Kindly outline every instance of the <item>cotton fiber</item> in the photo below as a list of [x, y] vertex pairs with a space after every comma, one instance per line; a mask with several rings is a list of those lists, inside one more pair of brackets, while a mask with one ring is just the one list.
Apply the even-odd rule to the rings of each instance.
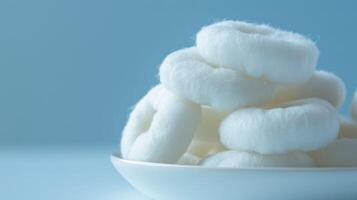
[[214, 65], [242, 71], [250, 76], [257, 78], [265, 78], [270, 81], [283, 84], [295, 84], [302, 83], [309, 79], [312, 75], [317, 63], [319, 55], [319, 51], [314, 42], [300, 34], [275, 29], [267, 25], [261, 25], [237, 21], [223, 21], [202, 28], [196, 36], [196, 44], [202, 57]]
[[199, 165], [207, 167], [237, 168], [248, 168], [271, 167], [314, 167], [314, 160], [310, 156], [305, 153], [299, 152], [293, 152], [286, 154], [264, 155], [259, 154], [250, 152], [228, 151], [224, 151], [216, 154], [211, 155], [201, 161]]
[[266, 109], [260, 108], [249, 108], [237, 110], [224, 119], [221, 124], [219, 132], [221, 141], [224, 146], [229, 149], [251, 151], [263, 154], [273, 154], [286, 153], [292, 151], [308, 151], [322, 148], [331, 142], [337, 137], [339, 128], [339, 116], [335, 108], [325, 101], [317, 98], [307, 99], [294, 101], [287, 103], [275, 108]]
[[323, 167], [357, 167], [357, 158], [356, 154], [357, 150], [357, 139], [343, 138], [336, 140], [329, 145], [325, 148], [315, 152], [315, 156], [318, 166]]
[[211, 65], [202, 58], [195, 47], [183, 49], [174, 52], [167, 56], [161, 65], [160, 70], [160, 80], [163, 85], [174, 93], [180, 95], [201, 105], [209, 106], [218, 111], [233, 111], [233, 110], [243, 106], [248, 106], [257, 105], [271, 101], [275, 93], [275, 86], [262, 79], [257, 79], [249, 77], [232, 69], [227, 69]]
[[346, 93], [346, 89], [343, 81], [338, 77], [332, 73], [324, 71], [316, 71], [310, 79], [302, 84], [297, 86], [283, 86], [279, 89], [273, 102], [273, 103], [277, 104], [299, 99], [314, 98], [314, 97], [323, 99], [327, 101], [334, 106], [338, 108], [342, 105], [345, 99]]
[[357, 121], [357, 90], [355, 93], [352, 101], [350, 110], [352, 118], [356, 121]]
[[126, 159], [152, 162], [171, 163], [175, 163], [186, 151], [192, 139], [201, 118], [201, 110], [200, 106], [194, 103], [173, 94], [160, 85], [158, 85], [149, 91], [145, 97], [139, 101], [130, 115], [128, 122], [123, 131], [121, 143], [121, 154]]

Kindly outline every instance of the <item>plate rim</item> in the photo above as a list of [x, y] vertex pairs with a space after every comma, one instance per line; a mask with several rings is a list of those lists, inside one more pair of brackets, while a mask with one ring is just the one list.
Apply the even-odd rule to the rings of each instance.
[[111, 154], [110, 158], [113, 163], [115, 162], [119, 162], [128, 165], [133, 165], [149, 167], [174, 168], [172, 169], [187, 169], [200, 170], [198, 169], [225, 171], [248, 171], [271, 172], [278, 172], [276, 171], [293, 172], [329, 172], [336, 171], [340, 172], [355, 171], [357, 172], [357, 167], [309, 167], [311, 168], [303, 167], [299, 168], [299, 167], [294, 168], [294, 167], [289, 168], [285, 167], [275, 167], [253, 168], [244, 168], [222, 167], [220, 168], [216, 167], [212, 167], [192, 165], [180, 165], [176, 164], [158, 163], [141, 161], [129, 160], [123, 158], [115, 153]]

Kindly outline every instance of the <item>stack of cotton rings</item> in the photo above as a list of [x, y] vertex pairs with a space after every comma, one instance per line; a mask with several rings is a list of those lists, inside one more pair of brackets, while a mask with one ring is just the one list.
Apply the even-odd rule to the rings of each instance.
[[[351, 150], [357, 149], [357, 124], [351, 120], [345, 120], [339, 116], [338, 110], [345, 100], [346, 92], [344, 82], [334, 74], [324, 71], [316, 71], [319, 52], [314, 42], [302, 35], [273, 28], [266, 25], [259, 25], [237, 21], [223, 21], [202, 28], [198, 33], [196, 39], [196, 46], [178, 50], [168, 55], [162, 62], [159, 70], [160, 84], [151, 89], [135, 106], [123, 131], [121, 143], [121, 155], [124, 159], [177, 164], [237, 168], [272, 167], [357, 166], [357, 159], [353, 157]], [[357, 119], [357, 94], [351, 106], [351, 116]], [[341, 154], [345, 155], [344, 159], [340, 159]]]

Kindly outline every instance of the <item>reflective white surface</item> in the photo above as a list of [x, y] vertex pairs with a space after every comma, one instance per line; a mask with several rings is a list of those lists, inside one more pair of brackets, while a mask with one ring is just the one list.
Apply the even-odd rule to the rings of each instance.
[[0, 199], [4, 200], [86, 200], [148, 200], [127, 183], [115, 170], [110, 161], [109, 157], [114, 147], [110, 146], [49, 146], [45, 147], [23, 146], [0, 146]]
[[213, 168], [193, 166], [184, 166], [131, 161], [124, 160], [112, 155], [112, 162], [120, 173], [134, 186], [139, 190], [156, 200], [173, 200], [177, 199], [194, 200], [198, 199], [213, 200], [221, 199], [224, 200], [276, 200], [327, 199], [357, 199], [357, 168], [278, 168], [244, 169], [220, 168]]

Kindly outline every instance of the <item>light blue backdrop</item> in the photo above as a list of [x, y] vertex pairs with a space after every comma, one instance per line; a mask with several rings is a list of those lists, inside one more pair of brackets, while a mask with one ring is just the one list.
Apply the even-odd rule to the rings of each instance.
[[260, 23], [268, 23], [280, 28], [300, 32], [307, 35], [317, 42], [321, 52], [319, 67], [334, 72], [345, 80], [349, 92], [346, 104], [342, 110], [346, 113], [352, 93], [357, 86], [356, 53], [357, 41], [356, 8], [357, 4], [352, 1], [224, 1], [174, 1], [144, 0], [140, 1], [92, 0], [81, 1], [77, 0], [1, 0], [0, 5], [0, 142], [23, 143], [41, 142], [45, 143], [102, 142], [117, 142], [122, 128], [126, 120], [129, 109], [149, 88], [158, 82], [157, 75], [158, 66], [164, 57], [172, 50], [193, 45], [195, 33], [204, 25], [221, 19], [237, 19]]

